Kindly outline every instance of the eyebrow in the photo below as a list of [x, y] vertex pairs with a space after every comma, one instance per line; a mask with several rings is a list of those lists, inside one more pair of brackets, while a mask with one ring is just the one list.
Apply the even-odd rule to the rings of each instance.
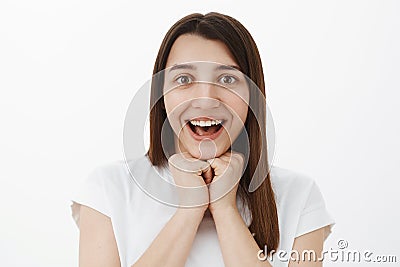
[[173, 65], [173, 66], [169, 68], [169, 72], [174, 71], [172, 70], [185, 69], [189, 69], [193, 70], [197, 68], [194, 65], [190, 64], [177, 64]]
[[217, 70], [233, 70], [240, 71], [240, 68], [238, 66], [234, 65], [221, 65], [216, 68], [214, 69]]
[[[196, 68], [197, 67], [192, 64], [176, 64], [169, 68], [168, 72], [169, 72], [180, 69], [186, 69], [195, 70]], [[241, 71], [239, 66], [233, 65], [219, 65], [219, 66], [214, 69], [217, 70], [232, 70]]]

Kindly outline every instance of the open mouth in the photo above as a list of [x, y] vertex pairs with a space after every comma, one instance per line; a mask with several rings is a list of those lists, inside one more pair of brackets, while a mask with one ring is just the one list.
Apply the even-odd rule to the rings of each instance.
[[192, 119], [188, 121], [187, 122], [187, 127], [188, 127], [191, 134], [195, 139], [200, 140], [207, 138], [208, 139], [214, 139], [222, 132], [223, 128], [224, 120], [214, 119]]

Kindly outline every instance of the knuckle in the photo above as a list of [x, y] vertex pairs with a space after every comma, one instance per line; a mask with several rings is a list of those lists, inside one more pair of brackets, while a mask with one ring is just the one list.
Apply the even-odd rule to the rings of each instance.
[[244, 155], [241, 153], [235, 153], [234, 155], [237, 160], [241, 163], [245, 162], [244, 161]]

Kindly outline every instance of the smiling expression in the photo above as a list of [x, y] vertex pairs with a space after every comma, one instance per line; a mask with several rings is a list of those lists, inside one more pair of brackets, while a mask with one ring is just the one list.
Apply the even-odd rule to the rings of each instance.
[[249, 91], [246, 81], [245, 75], [241, 73], [238, 65], [227, 47], [221, 41], [211, 40], [192, 34], [184, 34], [177, 38], [172, 47], [169, 55], [164, 73], [164, 102], [169, 122], [176, 135], [175, 142], [175, 152], [189, 152], [194, 158], [207, 159], [218, 157], [226, 152], [243, 129], [248, 110], [249, 96]]

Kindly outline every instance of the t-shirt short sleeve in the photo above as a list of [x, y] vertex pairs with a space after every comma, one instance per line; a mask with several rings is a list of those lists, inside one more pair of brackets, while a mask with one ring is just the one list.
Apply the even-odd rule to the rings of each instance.
[[71, 200], [71, 206], [72, 216], [77, 226], [79, 227], [79, 219], [80, 209], [81, 205], [85, 205], [111, 218], [110, 211], [109, 202], [106, 193], [106, 176], [104, 169], [100, 166], [92, 170], [86, 178], [78, 189], [76, 194]]
[[336, 224], [333, 218], [326, 208], [324, 199], [319, 188], [314, 180], [311, 187], [311, 188], [303, 209], [300, 216], [295, 237], [297, 237], [313, 231], [323, 227], [325, 227], [325, 241], [332, 231], [332, 227]]

